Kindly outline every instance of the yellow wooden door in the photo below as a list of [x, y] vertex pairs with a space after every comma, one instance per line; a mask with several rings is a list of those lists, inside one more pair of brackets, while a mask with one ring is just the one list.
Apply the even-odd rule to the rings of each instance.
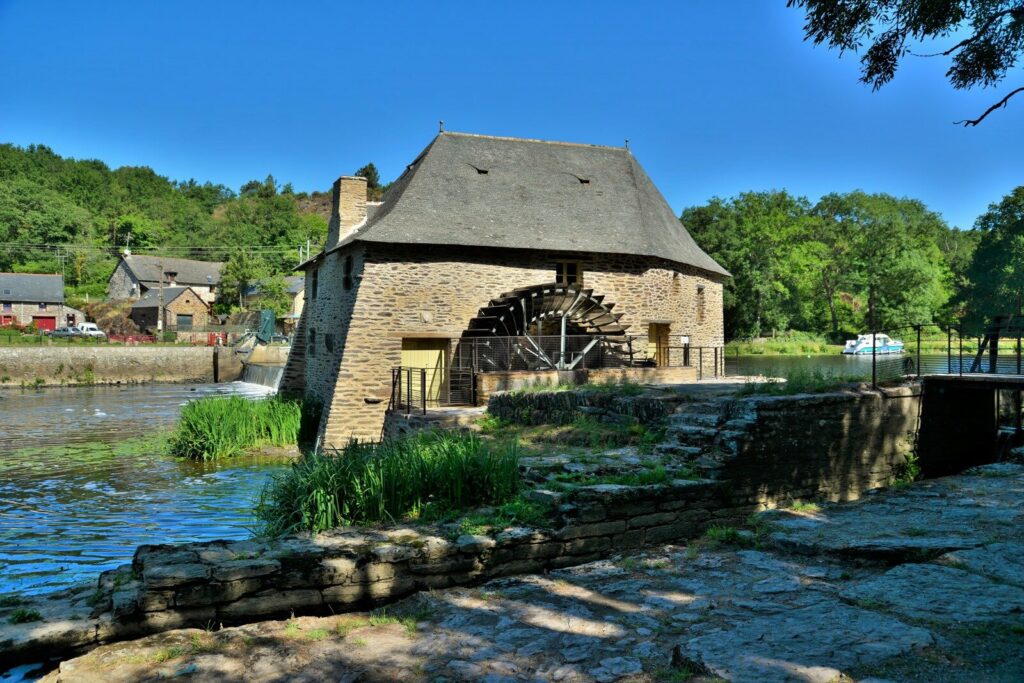
[[[404, 338], [402, 342], [402, 368], [421, 368], [425, 369], [426, 400], [435, 402], [440, 400], [443, 394], [447, 375], [446, 370], [449, 340], [445, 339], [415, 338]], [[419, 373], [413, 371], [414, 382], [420, 382]], [[419, 384], [412, 386], [413, 392], [419, 391]]]
[[664, 323], [650, 323], [648, 333], [648, 343], [647, 354], [648, 358], [654, 359], [657, 366], [664, 366], [668, 365], [669, 325]]

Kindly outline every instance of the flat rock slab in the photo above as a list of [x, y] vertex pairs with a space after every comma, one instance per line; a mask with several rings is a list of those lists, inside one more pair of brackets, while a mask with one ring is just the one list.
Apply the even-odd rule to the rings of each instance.
[[827, 505], [815, 513], [775, 510], [762, 513], [762, 518], [772, 524], [771, 543], [780, 550], [809, 555], [822, 555], [892, 564], [923, 561], [949, 553], [1001, 542], [1024, 542], [1024, 465], [1002, 463], [972, 469], [970, 474], [920, 482], [909, 488], [886, 490], [852, 503]]
[[938, 562], [988, 577], [996, 581], [1024, 588], [1024, 543], [998, 543], [976, 549], [953, 552], [938, 558]]
[[858, 583], [841, 590], [844, 599], [856, 604], [886, 609], [906, 617], [950, 624], [988, 622], [1024, 624], [1024, 591], [1021, 587], [998, 583], [960, 569], [933, 564], [907, 564], [892, 569], [879, 576]]
[[907, 653], [933, 644], [933, 635], [925, 629], [908, 625], [894, 618], [829, 602], [808, 607], [740, 622], [735, 628], [710, 631], [685, 643], [683, 649], [693, 661], [697, 661], [729, 680], [736, 681], [829, 683], [840, 680], [843, 670]]

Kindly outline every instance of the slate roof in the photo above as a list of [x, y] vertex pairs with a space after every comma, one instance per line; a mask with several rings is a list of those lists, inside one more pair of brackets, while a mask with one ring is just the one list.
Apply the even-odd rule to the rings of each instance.
[[163, 281], [167, 282], [166, 272], [177, 272], [176, 282], [187, 285], [217, 285], [220, 280], [221, 271], [224, 264], [220, 262], [209, 262], [196, 260], [132, 254], [133, 255], [122, 256], [122, 260], [140, 282], [148, 283], [160, 283], [161, 263], [165, 274]]
[[[139, 300], [133, 302], [131, 308], [155, 308], [160, 306], [160, 289], [157, 287], [146, 291]], [[187, 291], [192, 291], [194, 296], [201, 300], [198, 294], [188, 286], [163, 286], [163, 305], [167, 306], [183, 293]]]
[[64, 288], [63, 275], [57, 274], [0, 273], [0, 302], [64, 303]]
[[417, 157], [383, 197], [382, 205], [370, 209], [365, 225], [337, 246], [356, 241], [383, 243], [453, 245], [657, 256], [725, 276], [729, 273], [699, 247], [628, 149], [622, 148], [443, 132]]

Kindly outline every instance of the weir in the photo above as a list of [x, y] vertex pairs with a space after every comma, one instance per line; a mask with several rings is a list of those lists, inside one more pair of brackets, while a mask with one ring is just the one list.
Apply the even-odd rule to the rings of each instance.
[[258, 384], [277, 390], [283, 373], [284, 368], [284, 364], [272, 364], [246, 363], [244, 369], [241, 381], [249, 383]]

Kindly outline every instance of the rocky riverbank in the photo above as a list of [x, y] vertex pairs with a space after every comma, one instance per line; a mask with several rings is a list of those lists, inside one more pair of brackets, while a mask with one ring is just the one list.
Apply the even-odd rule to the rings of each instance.
[[718, 527], [687, 547], [669, 546], [535, 575], [496, 579], [477, 587], [424, 592], [379, 612], [263, 622], [239, 627], [175, 630], [134, 641], [101, 646], [83, 657], [65, 662], [43, 680], [110, 683], [164, 677], [209, 681], [396, 680], [714, 681], [1012, 681], [1024, 675], [1024, 466], [1001, 464], [868, 496], [857, 502], [762, 513], [747, 530]]

